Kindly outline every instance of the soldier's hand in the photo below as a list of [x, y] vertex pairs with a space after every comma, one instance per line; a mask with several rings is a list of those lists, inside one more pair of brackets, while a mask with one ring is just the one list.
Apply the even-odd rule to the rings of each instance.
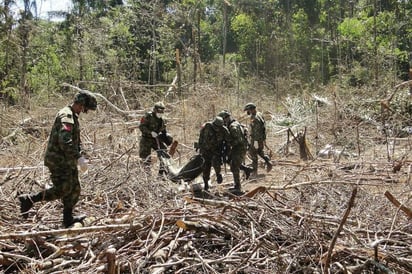
[[158, 134], [156, 132], [152, 131], [151, 134], [153, 138], [157, 138], [158, 136]]

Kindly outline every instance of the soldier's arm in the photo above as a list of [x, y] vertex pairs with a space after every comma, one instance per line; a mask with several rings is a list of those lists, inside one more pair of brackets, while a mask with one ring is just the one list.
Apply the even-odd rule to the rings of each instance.
[[266, 138], [266, 128], [265, 121], [262, 114], [260, 114], [257, 116], [259, 123], [259, 130], [260, 138], [263, 140], [267, 139]]
[[75, 146], [73, 139], [73, 136], [74, 124], [67, 123], [61, 122], [61, 127], [58, 134], [59, 134], [59, 145], [61, 149], [64, 153], [67, 158], [76, 160], [77, 159], [81, 157], [79, 147]]
[[161, 124], [161, 128], [160, 128], [159, 132], [161, 132], [165, 134], [167, 133], [166, 124], [166, 120], [162, 118], [161, 120], [162, 120]]
[[75, 124], [73, 111], [68, 107], [67, 107], [60, 110], [58, 114], [55, 122], [56, 130], [51, 134], [57, 134], [58, 144], [60, 148], [63, 152], [66, 158], [75, 160], [80, 157], [79, 140], [73, 140], [73, 138], [76, 138], [74, 131], [75, 131]]
[[200, 131], [199, 137], [198, 144], [199, 149], [206, 149], [207, 147], [207, 141], [208, 143], [207, 136], [208, 136], [211, 129], [211, 126], [207, 123], [203, 125]]
[[243, 137], [240, 135], [243, 134], [237, 127], [232, 127], [228, 130], [230, 130], [230, 137], [231, 135], [230, 144], [231, 146], [235, 146], [239, 144], [241, 141]]
[[140, 121], [139, 128], [142, 133], [143, 136], [151, 136], [151, 131], [152, 131], [150, 127], [150, 118], [149, 114], [147, 114], [143, 116]]
[[198, 148], [200, 149], [204, 148], [204, 137], [205, 129], [202, 127], [199, 134], [198, 143]]

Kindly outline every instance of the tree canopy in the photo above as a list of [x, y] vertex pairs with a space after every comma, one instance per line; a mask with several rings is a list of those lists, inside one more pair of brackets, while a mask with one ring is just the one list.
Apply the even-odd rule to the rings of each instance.
[[[1, 3], [0, 10], [0, 33], [2, 44], [0, 51], [0, 94], [12, 102], [33, 94], [42, 96], [54, 92], [65, 92], [62, 83], [75, 84], [93, 90], [108, 82], [115, 86], [132, 90], [136, 85], [147, 84], [155, 92], [163, 92], [165, 88], [161, 84], [170, 83], [175, 76], [178, 66], [182, 71], [182, 80], [188, 84], [234, 74], [237, 78], [260, 77], [273, 86], [283, 80], [300, 83], [309, 87], [334, 83], [342, 85], [366, 85], [407, 80], [410, 66], [412, 40], [411, 1], [375, 0], [336, 1], [326, 0], [297, 1], [271, 0], [225, 0], [221, 1], [205, 0], [159, 0], [151, 1], [145, 0], [113, 1], [73, 0], [71, 11], [51, 13], [47, 19], [37, 16], [37, 8], [41, 1], [23, 0], [24, 8], [16, 11], [16, 1], [8, 0]], [[219, 69], [207, 69], [208, 65]]]

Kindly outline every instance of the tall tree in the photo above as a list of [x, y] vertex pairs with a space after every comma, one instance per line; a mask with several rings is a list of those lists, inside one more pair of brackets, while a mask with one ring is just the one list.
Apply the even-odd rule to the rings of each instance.
[[28, 96], [30, 91], [27, 80], [29, 49], [30, 40], [30, 36], [32, 29], [33, 19], [34, 17], [32, 11], [32, 9], [36, 15], [37, 13], [37, 8], [36, 1], [31, 2], [30, 0], [24, 0], [24, 9], [21, 13], [21, 18], [19, 22], [18, 32], [19, 36], [19, 43], [21, 55], [21, 61], [20, 84], [20, 90], [24, 93], [25, 97]]

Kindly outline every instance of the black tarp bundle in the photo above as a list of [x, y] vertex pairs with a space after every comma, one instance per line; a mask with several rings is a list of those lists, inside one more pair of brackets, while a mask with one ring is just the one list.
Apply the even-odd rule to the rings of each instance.
[[180, 168], [174, 169], [173, 160], [168, 153], [164, 150], [158, 150], [157, 152], [160, 160], [162, 161], [166, 168], [168, 173], [167, 176], [168, 179], [174, 182], [178, 182], [182, 180], [186, 182], [192, 181], [202, 173], [202, 169], [204, 162], [203, 157], [199, 154], [192, 156], [186, 164]]

